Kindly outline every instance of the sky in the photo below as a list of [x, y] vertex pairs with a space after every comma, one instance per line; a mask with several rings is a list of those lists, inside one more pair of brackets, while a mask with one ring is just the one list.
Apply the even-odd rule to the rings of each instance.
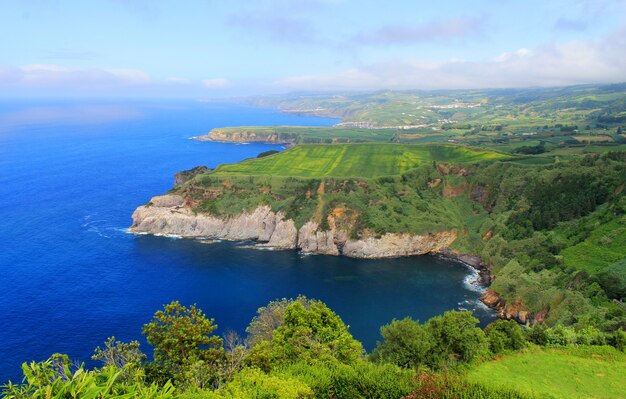
[[522, 87], [626, 82], [626, 0], [441, 0], [437, 1], [295, 0], [0, 0], [0, 97], [98, 96], [215, 98], [306, 91], [345, 91]]

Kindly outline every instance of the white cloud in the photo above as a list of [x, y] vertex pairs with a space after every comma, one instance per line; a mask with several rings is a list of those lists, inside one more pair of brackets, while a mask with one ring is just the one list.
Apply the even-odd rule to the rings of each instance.
[[626, 27], [613, 32], [600, 40], [583, 42], [579, 41], [541, 46], [530, 49], [524, 48], [501, 54], [490, 60], [476, 61], [458, 61], [436, 62], [412, 59], [400, 59], [374, 63], [325, 75], [306, 75], [294, 76], [279, 80], [274, 84], [287, 90], [355, 90], [378, 89], [411, 89], [514, 87], [543, 86], [553, 86], [590, 83], [626, 82]]
[[202, 81], [202, 83], [206, 88], [213, 89], [218, 89], [225, 88], [231, 86], [231, 82], [229, 80], [222, 78], [215, 78], [211, 79], [206, 79]]
[[38, 88], [51, 88], [56, 87], [74, 89], [104, 89], [116, 87], [122, 87], [144, 85], [150, 84], [152, 81], [151, 77], [144, 71], [132, 69], [74, 69], [52, 64], [31, 64], [12, 69], [11, 78], [3, 82], [17, 87]]

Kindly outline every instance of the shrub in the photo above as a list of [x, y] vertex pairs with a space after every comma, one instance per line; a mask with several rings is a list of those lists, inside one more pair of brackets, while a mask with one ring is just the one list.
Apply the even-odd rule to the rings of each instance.
[[249, 358], [252, 365], [270, 369], [276, 366], [303, 360], [311, 364], [320, 362], [325, 363], [338, 363], [352, 364], [361, 358], [363, 351], [361, 343], [355, 340], [348, 331], [348, 327], [343, 322], [340, 317], [321, 302], [312, 300], [308, 302], [294, 301], [287, 306], [284, 311], [284, 318], [282, 324], [274, 330], [269, 343], [252, 346]]
[[546, 330], [546, 346], [557, 347], [564, 347], [576, 343], [576, 334], [573, 330], [568, 328], [561, 325], [556, 326]]
[[429, 353], [429, 366], [436, 368], [459, 362], [469, 362], [488, 349], [488, 345], [483, 330], [477, 327], [479, 320], [474, 317], [470, 311], [448, 311], [442, 316], [437, 316], [430, 319], [425, 325], [433, 339], [432, 343], [432, 347]]
[[526, 346], [526, 340], [523, 328], [516, 322], [512, 320], [497, 320], [487, 326], [485, 330], [485, 333], [489, 341], [490, 348], [493, 353], [498, 353], [504, 350], [518, 350]]
[[419, 322], [408, 317], [401, 320], [394, 320], [389, 324], [381, 327], [380, 332], [384, 342], [377, 342], [377, 346], [372, 355], [372, 359], [377, 359], [384, 362], [392, 363], [401, 367], [417, 369], [426, 363], [428, 353], [432, 345], [432, 338], [428, 330], [419, 324]]
[[335, 364], [331, 365], [311, 365], [300, 362], [277, 371], [278, 375], [294, 377], [302, 381], [312, 388], [317, 398], [335, 398], [356, 399], [364, 398], [379, 399], [394, 399], [405, 395], [415, 388], [412, 372], [389, 364], [374, 364], [366, 362], [359, 362], [354, 365]]

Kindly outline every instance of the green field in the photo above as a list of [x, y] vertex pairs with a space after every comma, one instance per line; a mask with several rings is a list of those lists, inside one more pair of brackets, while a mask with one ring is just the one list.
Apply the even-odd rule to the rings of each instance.
[[508, 158], [507, 155], [493, 151], [450, 145], [417, 145], [383, 144], [300, 145], [281, 153], [263, 158], [251, 159], [239, 163], [219, 166], [214, 174], [221, 175], [263, 175], [305, 177], [345, 177], [368, 178], [401, 174], [422, 164], [433, 161], [457, 164], [476, 162], [487, 160]]
[[611, 347], [582, 347], [580, 348], [554, 349], [532, 349], [522, 352], [505, 355], [495, 360], [481, 364], [467, 375], [468, 380], [489, 386], [504, 387], [543, 396], [568, 399], [581, 398], [626, 398], [626, 354]]

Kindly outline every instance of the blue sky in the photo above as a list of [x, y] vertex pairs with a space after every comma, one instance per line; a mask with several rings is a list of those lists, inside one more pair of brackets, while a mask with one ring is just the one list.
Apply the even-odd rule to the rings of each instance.
[[161, 0], [0, 0], [0, 96], [165, 96], [212, 97], [297, 91], [551, 86], [585, 83], [626, 82], [626, 0], [532, 0], [420, 1], [284, 0], [265, 1]]

